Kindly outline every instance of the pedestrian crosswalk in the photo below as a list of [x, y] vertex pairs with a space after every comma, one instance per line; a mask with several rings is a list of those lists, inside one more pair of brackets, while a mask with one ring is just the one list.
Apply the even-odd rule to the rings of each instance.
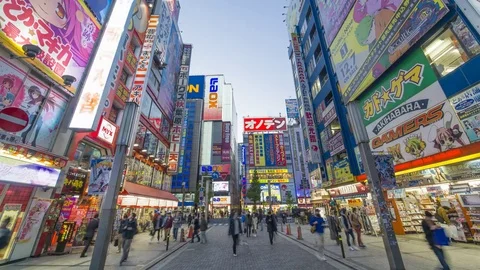
[[226, 226], [229, 224], [227, 223], [216, 223], [212, 225], [216, 226]]

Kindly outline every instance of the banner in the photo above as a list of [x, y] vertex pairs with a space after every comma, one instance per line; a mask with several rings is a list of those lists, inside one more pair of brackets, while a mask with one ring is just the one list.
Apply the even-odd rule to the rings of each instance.
[[393, 156], [394, 163], [398, 164], [428, 156], [448, 150], [466, 145], [470, 143], [453, 110], [448, 101], [436, 105], [417, 115], [409, 120], [387, 130], [382, 134], [373, 138], [370, 142], [371, 151], [387, 153]]
[[263, 134], [254, 134], [254, 138], [255, 142], [254, 146], [255, 148], [255, 167], [264, 167], [265, 165], [265, 156], [264, 145]]
[[338, 77], [341, 92], [345, 103], [354, 99], [379, 77], [399, 58], [442, 18], [447, 14], [448, 10], [442, 0], [388, 0], [382, 1], [372, 0], [357, 1], [347, 17], [330, 47], [331, 55], [335, 70]]
[[285, 100], [286, 106], [287, 118], [292, 118], [297, 119], [301, 118], [299, 116], [298, 101], [295, 99], [287, 99]]
[[70, 195], [82, 195], [89, 174], [89, 170], [84, 170], [73, 166], [68, 169], [63, 185], [61, 193], [63, 194]]
[[222, 104], [224, 81], [224, 76], [205, 76], [205, 91], [204, 104], [203, 121], [222, 121]]
[[451, 98], [450, 97], [450, 102], [454, 109], [469, 139], [472, 143], [480, 140], [480, 83], [471, 88]]
[[254, 148], [254, 136], [253, 134], [249, 134], [248, 137], [248, 166], [253, 167], [255, 166], [255, 160], [256, 158]]
[[280, 143], [280, 135], [282, 134], [273, 134], [274, 138], [274, 146], [275, 152], [276, 166], [284, 166], [286, 165], [283, 165], [282, 154], [284, 155], [284, 153], [282, 153], [282, 150]]
[[260, 118], [256, 118], [244, 117], [244, 131], [246, 132], [250, 132], [277, 131], [283, 131], [287, 129], [286, 120], [285, 118], [276, 118], [272, 117]]
[[395, 173], [393, 161], [393, 157], [390, 155], [374, 155], [374, 160], [376, 169], [379, 177], [381, 189], [392, 189], [396, 187]]
[[266, 166], [269, 167], [276, 166], [276, 162], [275, 153], [276, 152], [274, 140], [274, 135], [272, 134], [264, 134], [265, 155], [266, 159]]
[[342, 183], [352, 182], [356, 179], [355, 178], [351, 172], [350, 169], [349, 163], [347, 158], [345, 158], [341, 160], [332, 164], [332, 168], [334, 180], [332, 183], [333, 185], [344, 184]]
[[221, 156], [222, 154], [222, 144], [214, 143], [212, 146], [212, 156]]
[[286, 155], [285, 148], [284, 135], [282, 134], [278, 134], [279, 138], [279, 146], [280, 162], [276, 165], [279, 166], [286, 166]]
[[324, 122], [324, 125], [327, 126], [337, 117], [334, 105], [334, 104], [333, 100], [323, 111], [322, 114], [322, 118]]
[[203, 99], [204, 97], [205, 80], [205, 76], [190, 76], [189, 79], [188, 91], [187, 96], [188, 99]]
[[321, 163], [321, 157], [319, 143], [319, 138], [317, 132], [314, 118], [315, 112], [310, 94], [310, 89], [305, 69], [305, 65], [302, 52], [298, 35], [294, 33], [291, 34], [294, 55], [295, 59], [295, 65], [298, 77], [299, 91], [297, 91], [297, 98], [300, 102], [299, 106], [302, 106], [304, 111], [304, 116], [301, 121], [303, 130], [305, 128], [304, 139], [308, 142], [308, 146], [306, 150], [307, 156], [307, 160], [312, 163]]
[[356, 0], [316, 0], [320, 18], [324, 29], [327, 46], [331, 44], [338, 32], [355, 1]]
[[221, 160], [223, 162], [230, 162], [231, 158], [230, 156], [231, 154], [231, 147], [230, 143], [231, 133], [231, 123], [229, 122], [223, 122], [222, 125], [222, 141]]
[[[25, 243], [31, 240], [35, 241], [35, 238], [42, 224], [44, 216], [48, 210], [53, 200], [48, 199], [44, 199], [34, 198], [31, 203], [30, 209], [26, 215], [26, 220], [23, 226], [18, 235], [18, 241], [21, 243]], [[69, 199], [67, 197], [66, 203]]]
[[370, 139], [401, 123], [410, 119], [416, 115], [425, 111], [433, 106], [447, 100], [444, 92], [437, 80], [437, 78], [422, 50], [419, 48], [413, 52], [393, 69], [387, 73], [367, 91], [362, 96], [360, 100], [361, 114]]
[[114, 158], [112, 157], [103, 157], [96, 159], [92, 159], [90, 165], [91, 169], [90, 174], [90, 179], [88, 189], [88, 195], [95, 195], [104, 194], [108, 187], [110, 179]]
[[342, 132], [337, 132], [332, 138], [328, 140], [328, 151], [330, 151], [330, 155], [332, 156], [337, 154], [344, 150], [345, 150], [344, 142], [343, 141], [343, 137], [341, 133]]

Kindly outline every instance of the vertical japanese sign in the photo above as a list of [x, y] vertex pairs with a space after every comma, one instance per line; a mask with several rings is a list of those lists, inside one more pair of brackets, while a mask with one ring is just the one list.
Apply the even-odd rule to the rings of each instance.
[[299, 117], [298, 101], [295, 99], [287, 99], [285, 100], [286, 108], [287, 118], [293, 118], [298, 119]]
[[153, 45], [156, 37], [156, 31], [159, 20], [159, 15], [152, 15], [150, 18], [147, 29], [143, 45], [142, 51], [139, 58], [135, 75], [132, 88], [130, 92], [129, 102], [134, 102], [140, 105], [142, 99], [142, 95], [145, 90], [147, 85], [147, 81], [150, 71], [151, 63], [150, 59], [151, 59]]
[[168, 160], [168, 170], [167, 170], [169, 174], [175, 174], [178, 172], [179, 162], [179, 156], [181, 148], [181, 141], [184, 119], [185, 112], [186, 108], [186, 99], [188, 83], [190, 62], [191, 58], [192, 45], [186, 43], [183, 47], [183, 52], [182, 56], [181, 63], [180, 73], [178, 77], [176, 98], [174, 115], [173, 116], [173, 123], [170, 136], [170, 148]]
[[265, 134], [264, 137], [265, 150], [266, 164], [267, 168], [269, 166], [276, 166], [275, 151], [274, 137], [273, 134]]
[[304, 111], [304, 115], [302, 117], [302, 126], [304, 130], [304, 136], [308, 143], [308, 149], [306, 149], [308, 160], [313, 163], [321, 163], [320, 153], [319, 142], [316, 128], [314, 120], [314, 110], [312, 105], [312, 101], [310, 95], [310, 90], [307, 78], [305, 71], [305, 66], [303, 58], [298, 35], [294, 33], [291, 33], [292, 38], [293, 50], [295, 59], [295, 63], [297, 72], [300, 91], [297, 91], [297, 100], [301, 101], [299, 105], [303, 106]]
[[280, 156], [278, 160], [279, 160], [278, 166], [286, 166], [286, 158], [285, 147], [285, 143], [283, 134], [278, 134], [279, 138], [279, 152]]
[[255, 166], [255, 162], [256, 158], [254, 148], [254, 136], [253, 134], [249, 134], [248, 137], [248, 165], [251, 166]]
[[120, 46], [120, 41], [130, 22], [128, 19], [133, 10], [132, 6], [133, 0], [118, 0], [114, 5], [111, 15], [104, 34], [101, 40], [96, 54], [93, 60], [92, 67], [85, 80], [84, 87], [70, 124], [70, 128], [93, 131], [98, 127], [98, 123], [101, 115], [101, 110], [108, 95], [108, 90], [111, 86], [107, 84], [107, 80], [112, 72], [117, 52], [116, 48]]
[[[29, 44], [37, 45], [42, 51], [31, 63], [63, 86], [62, 75], [72, 75], [78, 80], [69, 89], [73, 94], [90, 59], [94, 44], [98, 38], [100, 27], [86, 7], [76, 0], [51, 1], [17, 0], [0, 1], [0, 43], [19, 55], [23, 56], [24, 52], [21, 46]], [[122, 3], [122, 8], [128, 10], [130, 6], [126, 3]], [[134, 0], [125, 0], [131, 4]], [[112, 16], [114, 20], [118, 12]]]
[[223, 122], [222, 125], [222, 141], [221, 160], [223, 162], [230, 162], [231, 160], [230, 155], [231, 149], [230, 145], [231, 131], [231, 123], [229, 122]]
[[204, 108], [203, 119], [206, 121], [222, 121], [222, 103], [224, 80], [224, 76], [205, 76], [205, 87]]
[[255, 144], [255, 166], [257, 167], [261, 167], [265, 166], [265, 156], [264, 145], [263, 134], [254, 134]]

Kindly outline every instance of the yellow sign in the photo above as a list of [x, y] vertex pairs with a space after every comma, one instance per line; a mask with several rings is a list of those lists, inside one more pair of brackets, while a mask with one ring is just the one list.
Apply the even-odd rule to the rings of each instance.
[[[270, 179], [270, 183], [288, 183], [289, 181], [289, 179]], [[259, 183], [266, 184], [264, 183], [268, 183], [268, 179], [259, 179]], [[249, 182], [251, 183], [252, 181], [250, 178]]]
[[[262, 174], [277, 173], [288, 173], [288, 169], [258, 169], [257, 172], [258, 174]], [[255, 170], [254, 169], [250, 169], [249, 172], [251, 174], [253, 174]]]
[[362, 199], [348, 199], [347, 202], [349, 207], [362, 207], [363, 205]]

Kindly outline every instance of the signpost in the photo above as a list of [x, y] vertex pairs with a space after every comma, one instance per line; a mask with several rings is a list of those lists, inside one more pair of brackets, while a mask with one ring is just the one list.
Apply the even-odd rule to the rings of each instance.
[[28, 125], [29, 121], [29, 117], [27, 113], [23, 110], [19, 108], [13, 107], [7, 107], [9, 108], [5, 108], [0, 111], [0, 128], [6, 131], [11, 132], [18, 132], [22, 130]]

